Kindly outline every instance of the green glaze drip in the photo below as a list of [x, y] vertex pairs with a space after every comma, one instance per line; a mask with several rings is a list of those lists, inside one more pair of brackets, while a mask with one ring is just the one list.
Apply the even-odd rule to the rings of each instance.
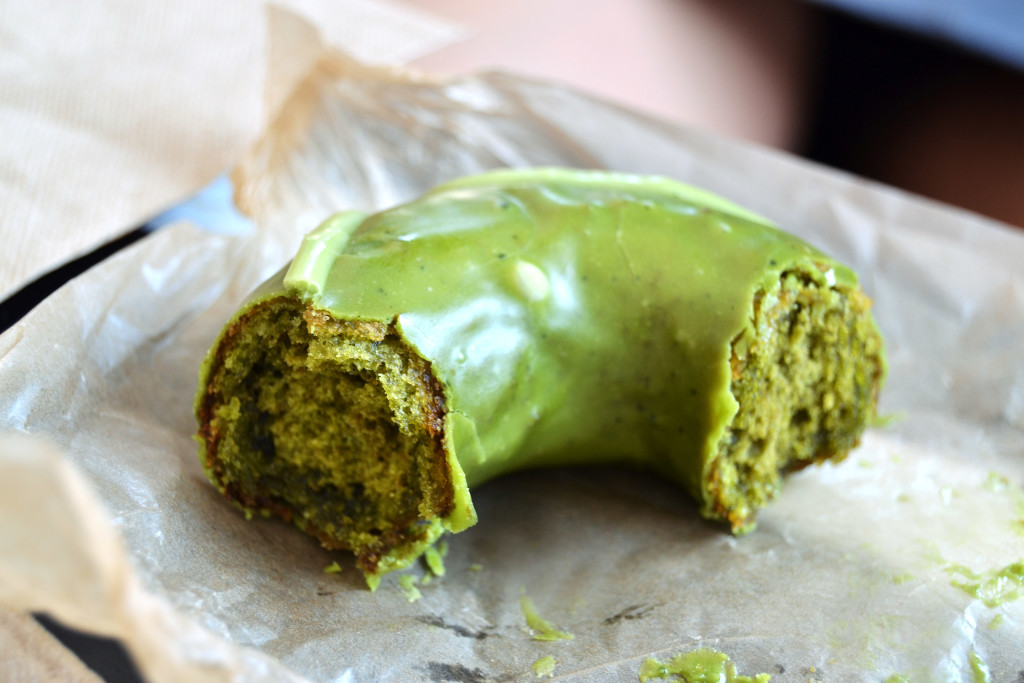
[[973, 683], [990, 683], [991, 677], [988, 665], [977, 651], [972, 650], [969, 655], [969, 662], [971, 667]]
[[537, 611], [532, 599], [525, 595], [520, 597], [520, 606], [528, 627], [532, 632], [532, 638], [539, 641], [574, 640], [574, 635], [568, 632], [560, 630], [550, 622], [540, 616]]
[[765, 683], [771, 679], [769, 674], [763, 673], [752, 677], [738, 674], [738, 668], [725, 653], [706, 648], [678, 654], [667, 662], [662, 662], [652, 658], [645, 659], [638, 674], [641, 683], [652, 679], [664, 679], [671, 678], [686, 683]]
[[945, 570], [951, 575], [964, 577], [962, 580], [953, 579], [952, 584], [977, 599], [981, 600], [986, 606], [993, 608], [1017, 599], [1024, 595], [1024, 559], [1011, 564], [999, 570], [995, 570], [984, 573], [978, 573], [962, 565], [952, 564], [946, 566]]
[[344, 249], [352, 233], [366, 217], [366, 213], [351, 211], [336, 214], [322, 224], [314, 231], [305, 237], [298, 253], [284, 276], [284, 286], [299, 293], [304, 297], [316, 297], [321, 293], [319, 288], [324, 281], [333, 262]]
[[553, 656], [549, 655], [539, 659], [532, 664], [531, 667], [536, 674], [538, 678], [546, 677], [551, 678], [554, 674], [555, 667], [557, 663], [556, 659]]
[[[697, 499], [702, 515], [727, 521], [736, 533], [752, 529], [756, 510], [777, 495], [784, 471], [824, 459], [842, 457], [854, 446], [871, 417], [885, 370], [882, 344], [853, 271], [740, 207], [695, 188], [661, 178], [556, 169], [495, 172], [444, 184], [413, 202], [367, 217], [349, 212], [333, 217], [306, 238], [292, 264], [258, 288], [225, 329], [221, 343], [244, 347], [224, 362], [215, 345], [201, 371], [196, 407], [202, 434], [228, 434], [211, 453], [204, 438], [200, 455], [209, 477], [242, 508], [285, 516], [330, 547], [354, 549], [363, 571], [378, 574], [407, 566], [445, 531], [459, 532], [477, 521], [469, 488], [508, 472], [531, 467], [615, 463], [643, 466], [675, 481]], [[427, 372], [443, 394], [442, 429], [427, 436], [415, 418], [422, 403], [406, 385]], [[360, 453], [379, 453], [378, 440], [400, 458], [361, 458]], [[293, 329], [273, 316], [288, 309], [298, 310]], [[316, 330], [300, 322], [303, 315], [329, 319]], [[267, 338], [282, 339], [280, 351], [261, 353]], [[323, 449], [306, 449], [308, 434], [319, 434]], [[448, 476], [435, 478], [436, 446]], [[417, 489], [443, 479], [448, 493]], [[212, 389], [220, 387], [225, 398], [210, 411]], [[378, 469], [403, 486], [389, 490]], [[264, 378], [246, 382], [252, 368], [264, 369]], [[350, 331], [377, 326], [379, 337]], [[301, 474], [313, 473], [312, 495]], [[348, 414], [339, 404], [367, 406]], [[267, 456], [250, 453], [253, 441]]]
[[399, 576], [398, 580], [400, 588], [408, 601], [412, 603], [422, 598], [422, 594], [416, 584], [418, 580], [415, 576], [407, 574]]
[[443, 559], [443, 554], [436, 547], [430, 547], [425, 550], [423, 557], [426, 564], [434, 576], [440, 577], [444, 576], [446, 571]]
[[988, 626], [989, 630], [997, 630], [1002, 624], [1004, 618], [1002, 614], [998, 614], [993, 617]]

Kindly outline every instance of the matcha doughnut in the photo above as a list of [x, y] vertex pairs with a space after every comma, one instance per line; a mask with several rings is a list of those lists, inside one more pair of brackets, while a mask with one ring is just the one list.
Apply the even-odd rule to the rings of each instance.
[[201, 461], [208, 476], [225, 496], [250, 514], [276, 515], [292, 522], [331, 549], [351, 549], [368, 578], [407, 565], [446, 530], [457, 532], [477, 522], [469, 490], [513, 469], [613, 462], [647, 468], [676, 482], [696, 500], [701, 514], [743, 532], [752, 527], [756, 511], [778, 494], [783, 474], [813, 462], [844, 457], [856, 444], [874, 412], [885, 369], [882, 340], [870, 314], [870, 304], [851, 270], [737, 205], [671, 180], [602, 172], [541, 169], [493, 172], [448, 183], [407, 204], [373, 215], [339, 213], [306, 237], [295, 260], [256, 291], [225, 327], [202, 366], [196, 404]]

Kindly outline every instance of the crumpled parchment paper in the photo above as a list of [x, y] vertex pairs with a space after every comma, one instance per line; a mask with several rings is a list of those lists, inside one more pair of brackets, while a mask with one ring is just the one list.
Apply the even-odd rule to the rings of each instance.
[[[59, 0], [0, 3], [0, 170], [0, 297], [6, 297], [29, 280], [135, 228], [172, 203], [180, 201], [234, 164], [265, 128], [280, 102], [275, 89], [265, 89], [266, 72], [287, 61], [268, 53], [268, 13], [295, 12], [315, 24], [330, 42], [371, 63], [404, 63], [465, 37], [465, 28], [391, 0], [275, 0], [284, 10], [268, 9], [264, 0], [179, 0], [173, 3], [144, 3], [122, 0], [70, 4]], [[280, 84], [286, 74], [271, 74]]]
[[[969, 680], [973, 666], [988, 666], [993, 680], [1014, 680], [1024, 668], [1024, 601], [1012, 582], [994, 607], [955, 586], [957, 563], [983, 575], [1024, 558], [1024, 236], [998, 224], [769, 151], [669, 126], [552, 85], [491, 73], [438, 84], [325, 56], [299, 85], [272, 128], [234, 172], [239, 205], [257, 221], [254, 235], [229, 238], [178, 225], [155, 234], [70, 283], [0, 338], [0, 429], [43, 437], [59, 450], [28, 456], [24, 442], [0, 443], [0, 602], [50, 611], [71, 624], [121, 636], [155, 682], [186, 671], [212, 680], [305, 678], [321, 681], [535, 681], [531, 663], [552, 654], [557, 680], [633, 681], [643, 659], [707, 646], [723, 650], [748, 674], [767, 672], [777, 681], [878, 681], [898, 672], [917, 680]], [[482, 486], [474, 493], [480, 524], [450, 539], [446, 576], [421, 587], [422, 600], [409, 602], [391, 577], [372, 595], [345, 553], [328, 553], [287, 524], [264, 520], [247, 521], [206, 483], [196, 457], [191, 409], [198, 363], [221, 326], [250, 288], [289, 259], [302, 233], [335, 209], [388, 207], [452, 177], [493, 167], [554, 164], [663, 174], [710, 189], [769, 217], [859, 270], [889, 344], [890, 374], [881, 409], [898, 419], [867, 434], [861, 447], [841, 464], [810, 468], [789, 478], [779, 499], [761, 513], [757, 531], [740, 539], [698, 517], [694, 504], [672, 486], [644, 473], [601, 468], [520, 473]], [[518, 603], [525, 593], [545, 617], [576, 636], [572, 641], [532, 641]], [[337, 559], [342, 573], [323, 573]]]

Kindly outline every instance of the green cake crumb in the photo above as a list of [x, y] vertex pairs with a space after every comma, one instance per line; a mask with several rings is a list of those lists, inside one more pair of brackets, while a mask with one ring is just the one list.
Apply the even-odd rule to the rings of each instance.
[[323, 569], [323, 572], [327, 574], [337, 574], [342, 572], [342, 568], [338, 562], [334, 561]]
[[416, 585], [418, 579], [413, 575], [406, 574], [400, 576], [398, 580], [400, 587], [408, 602], [412, 603], [422, 598], [422, 593]]
[[985, 484], [985, 488], [994, 492], [1000, 492], [1004, 491], [1010, 487], [1010, 482], [1008, 478], [994, 471], [989, 471]]
[[[885, 429], [897, 424], [903, 422], [907, 419], [907, 413], [902, 411], [885, 414], [878, 414], [869, 419], [868, 426], [879, 429]], [[900, 455], [893, 455], [893, 462], [899, 463]]]
[[666, 663], [652, 658], [645, 659], [638, 673], [639, 680], [643, 682], [653, 679], [671, 679], [684, 683], [765, 683], [771, 679], [770, 674], [762, 673], [752, 677], [739, 674], [736, 666], [726, 654], [709, 648], [702, 648], [690, 652], [677, 654]]
[[946, 572], [956, 576], [962, 576], [964, 580], [953, 580], [952, 585], [962, 590], [991, 608], [997, 607], [1007, 602], [1013, 601], [1021, 597], [1024, 592], [1024, 560], [1020, 560], [999, 570], [995, 570], [982, 574], [976, 572], [962, 565], [950, 564], [945, 567]]
[[991, 677], [989, 667], [977, 651], [972, 650], [969, 655], [969, 660], [972, 672], [973, 683], [990, 683]]
[[446, 571], [443, 560], [443, 555], [437, 548], [432, 547], [425, 549], [424, 556], [424, 561], [434, 576], [440, 577], [444, 576]]
[[476, 563], [469, 565], [469, 571], [475, 572], [479, 572], [483, 570], [483, 566], [480, 564]]
[[549, 678], [553, 677], [555, 667], [557, 663], [556, 659], [553, 656], [549, 655], [535, 661], [531, 667], [536, 673], [538, 678], [541, 678], [547, 676]]
[[537, 611], [532, 599], [524, 595], [520, 599], [520, 606], [528, 627], [532, 632], [532, 639], [540, 641], [571, 640], [574, 639], [574, 635], [568, 632], [559, 630], [550, 622], [540, 616]]
[[1003, 614], [997, 614], [990, 622], [988, 626], [989, 630], [996, 630], [1002, 625], [1003, 621]]
[[[425, 362], [413, 354], [382, 325], [343, 323], [284, 296], [259, 305], [235, 324], [217, 380], [220, 399], [207, 407], [208, 429], [218, 434], [216, 465], [227, 497], [253, 513], [280, 515], [317, 537], [327, 550], [354, 549], [358, 566], [367, 574], [380, 574], [409, 565], [444, 532], [441, 518], [452, 508], [454, 498], [446, 455], [438, 435], [430, 431], [436, 393]], [[324, 420], [326, 406], [332, 406], [331, 419]], [[367, 453], [388, 454], [368, 458]]]
[[912, 683], [910, 677], [905, 674], [899, 673], [890, 676], [885, 679], [885, 683]]

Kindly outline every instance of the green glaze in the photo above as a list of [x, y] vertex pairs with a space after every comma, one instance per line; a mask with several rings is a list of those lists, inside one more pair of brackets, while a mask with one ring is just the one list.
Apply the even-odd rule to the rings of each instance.
[[952, 584], [977, 599], [981, 600], [986, 606], [993, 608], [1017, 599], [1024, 595], [1024, 559], [1000, 569], [981, 574], [961, 565], [951, 564], [944, 568], [948, 573], [964, 577], [964, 580], [953, 580]]
[[539, 641], [574, 640], [574, 634], [560, 630], [550, 622], [539, 615], [531, 598], [523, 595], [520, 599], [520, 606], [528, 627], [532, 632], [532, 638]]
[[912, 679], [905, 674], [893, 674], [885, 679], [885, 683], [912, 683]]
[[414, 575], [406, 574], [399, 576], [398, 582], [400, 587], [408, 602], [412, 603], [417, 601], [422, 598], [422, 593], [416, 585], [418, 579]]
[[531, 667], [536, 674], [538, 678], [546, 677], [550, 678], [553, 677], [555, 668], [557, 661], [553, 656], [549, 655], [539, 659], [532, 664]]
[[[710, 210], [707, 194], [668, 180], [551, 169], [538, 172], [497, 172], [440, 186], [418, 201], [366, 218], [342, 250], [319, 245], [338, 239], [333, 220], [309, 238], [276, 289], [304, 296], [342, 320], [396, 321], [404, 339], [428, 360], [448, 390], [449, 444], [470, 488], [509, 470], [540, 466], [628, 461], [657, 470], [683, 484], [699, 497], [710, 456], [738, 406], [729, 391], [730, 342], [749, 329], [749, 308], [756, 292], [777, 290], [780, 273], [801, 266], [825, 283], [856, 284], [855, 274], [798, 239], [754, 220], [754, 215], [719, 199]], [[306, 273], [318, 274], [317, 282], [300, 279]]]
[[991, 679], [991, 675], [988, 665], [977, 651], [973, 650], [969, 654], [969, 662], [971, 667], [973, 683], [990, 683]]
[[427, 566], [434, 576], [441, 577], [445, 575], [446, 571], [443, 559], [443, 553], [434, 547], [430, 547], [425, 550], [423, 557]]
[[[779, 467], [774, 458], [739, 464], [767, 484], [752, 485], [734, 514], [712, 499], [711, 465], [740, 406], [730, 387], [734, 379], [733, 356], [778, 333], [772, 322], [756, 328], [752, 318], [755, 300], [769, 308], [798, 291], [794, 274], [830, 295], [858, 289], [854, 272], [752, 213], [708, 193], [662, 178], [558, 169], [490, 172], [442, 185], [417, 200], [374, 215], [340, 213], [307, 236], [292, 263], [257, 289], [233, 320], [266, 303], [288, 297], [339, 320], [388, 325], [413, 352], [426, 361], [444, 391], [443, 444], [453, 486], [454, 509], [442, 519], [425, 519], [419, 541], [395, 548], [381, 560], [377, 573], [407, 566], [445, 531], [461, 531], [477, 521], [469, 489], [503, 473], [532, 467], [611, 463], [630, 464], [654, 470], [680, 484], [696, 498], [705, 516], [729, 519], [738, 532], [751, 527], [754, 509], [775, 495]], [[846, 453], [873, 412], [839, 443], [794, 458], [809, 461]], [[823, 432], [840, 419], [833, 392], [826, 392], [817, 406]], [[721, 490], [747, 492], [733, 471], [718, 474]], [[213, 350], [201, 374], [197, 413], [208, 377]], [[766, 368], [801, 364], [785, 357], [765, 360]], [[789, 414], [759, 416], [761, 425], [791, 419]], [[754, 387], [750, 405], [771, 405]], [[752, 454], [761, 451], [751, 425]], [[857, 377], [857, 393], [871, 383]], [[820, 347], [831, 352], [833, 341], [821, 341]]]
[[736, 666], [726, 654], [706, 647], [689, 652], [676, 654], [669, 662], [662, 662], [650, 657], [644, 661], [638, 674], [640, 682], [644, 682], [653, 679], [666, 679], [670, 677], [683, 683], [765, 683], [770, 680], [770, 674], [763, 673], [752, 677], [739, 674]]
[[366, 217], [365, 213], [353, 211], [337, 213], [319, 226], [317, 230], [305, 237], [299, 251], [301, 257], [294, 260], [284, 277], [283, 283], [285, 287], [306, 299], [316, 299], [321, 293], [321, 288], [327, 277], [334, 262], [344, 249], [352, 233]]

